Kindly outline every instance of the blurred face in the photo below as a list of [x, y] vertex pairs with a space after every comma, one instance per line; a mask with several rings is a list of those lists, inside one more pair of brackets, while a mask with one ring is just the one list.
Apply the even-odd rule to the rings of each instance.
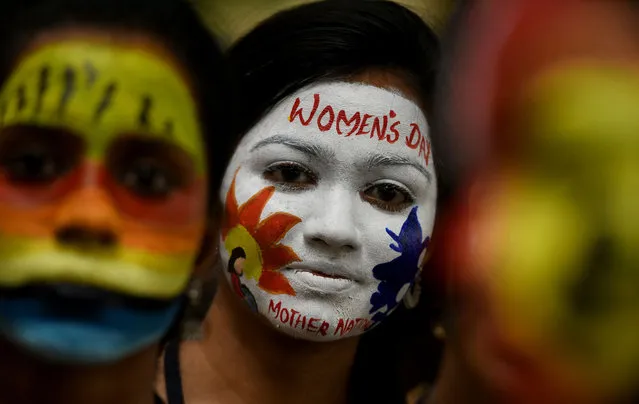
[[308, 87], [282, 101], [242, 139], [226, 172], [221, 198], [227, 206], [221, 236], [223, 262], [227, 262], [231, 251], [240, 246], [246, 253], [243, 270], [244, 299], [279, 330], [290, 335], [310, 340], [333, 340], [361, 334], [391, 314], [413, 282], [424, 262], [435, 217], [437, 186], [426, 119], [421, 109], [398, 91], [361, 84], [330, 82]]
[[0, 329], [6, 337], [46, 357], [79, 362], [102, 362], [116, 360], [158, 340], [174, 319], [178, 308], [177, 299], [188, 280], [203, 231], [206, 201], [205, 155], [195, 102], [181, 73], [163, 53], [147, 47], [76, 36], [39, 44], [23, 54], [0, 92], [0, 288]]
[[493, 321], [480, 327], [487, 333], [498, 333], [500, 340], [522, 352], [528, 352], [535, 363], [554, 377], [580, 389], [607, 393], [633, 384], [639, 369], [639, 273], [636, 267], [639, 260], [639, 225], [635, 219], [639, 213], [639, 118], [635, 110], [639, 102], [639, 69], [633, 66], [580, 62], [574, 62], [547, 69], [528, 83], [516, 126], [531, 138], [521, 159], [495, 176], [483, 198], [477, 199], [476, 221], [471, 229], [483, 271], [478, 272], [489, 297]]

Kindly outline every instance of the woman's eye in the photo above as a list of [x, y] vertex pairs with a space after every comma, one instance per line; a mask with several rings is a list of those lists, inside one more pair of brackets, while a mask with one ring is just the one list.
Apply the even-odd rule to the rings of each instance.
[[141, 198], [160, 200], [167, 199], [174, 193], [181, 190], [186, 190], [196, 179], [196, 169], [194, 161], [191, 156], [173, 143], [154, 138], [125, 133], [120, 135], [108, 149], [105, 162], [108, 172], [117, 183], [131, 194]]
[[65, 175], [77, 165], [83, 155], [84, 144], [81, 138], [63, 128], [49, 127], [43, 127], [25, 124], [5, 127], [0, 130], [0, 170], [7, 179], [16, 184], [32, 186], [39, 186], [51, 184]]
[[291, 190], [296, 190], [305, 189], [314, 186], [317, 182], [317, 178], [313, 172], [301, 165], [292, 163], [287, 163], [283, 164], [279, 164], [268, 167], [264, 172], [263, 177], [269, 181], [286, 187]]
[[140, 158], [129, 163], [121, 169], [120, 175], [123, 185], [136, 195], [147, 198], [165, 198], [180, 186], [179, 181], [171, 170], [153, 159], [147, 158]]
[[55, 153], [53, 153], [45, 147], [40, 145], [32, 145], [30, 146], [16, 149], [11, 152], [4, 155], [1, 162], [2, 170], [10, 181], [17, 183], [22, 183], [31, 185], [44, 184], [52, 182], [62, 175], [64, 169], [63, 164]]
[[402, 210], [413, 204], [414, 199], [408, 191], [397, 185], [388, 183], [382, 184], [375, 184], [368, 187], [362, 194], [363, 199], [372, 204], [384, 210], [394, 212]]

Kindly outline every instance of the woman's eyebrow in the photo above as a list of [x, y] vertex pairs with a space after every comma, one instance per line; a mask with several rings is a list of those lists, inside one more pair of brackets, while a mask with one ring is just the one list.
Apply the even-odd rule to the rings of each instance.
[[403, 156], [389, 153], [380, 154], [379, 152], [374, 154], [370, 154], [367, 159], [365, 165], [366, 169], [370, 170], [377, 167], [387, 166], [408, 166], [417, 170], [426, 177], [426, 178], [431, 184], [433, 175], [425, 166]]
[[266, 139], [262, 140], [252, 147], [251, 152], [252, 152], [269, 145], [282, 145], [294, 149], [311, 157], [315, 158], [324, 162], [329, 163], [335, 160], [335, 154], [332, 150], [310, 142], [283, 135], [276, 135]]
[[[255, 151], [269, 145], [282, 145], [296, 150], [311, 157], [315, 158], [329, 164], [335, 161], [336, 156], [332, 150], [310, 142], [283, 135], [275, 135], [275, 136], [262, 140], [252, 147], [251, 152]], [[387, 166], [408, 166], [415, 169], [425, 176], [430, 184], [433, 179], [433, 174], [424, 166], [410, 159], [400, 155], [388, 153], [376, 153], [369, 154], [366, 160], [362, 165], [367, 171], [378, 167]]]

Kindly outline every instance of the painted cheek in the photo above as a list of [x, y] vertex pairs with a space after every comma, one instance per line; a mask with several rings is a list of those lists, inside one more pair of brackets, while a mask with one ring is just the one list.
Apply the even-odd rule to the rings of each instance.
[[206, 214], [207, 192], [205, 177], [199, 177], [190, 185], [186, 188], [172, 192], [167, 198], [159, 199], [143, 198], [134, 194], [120, 184], [103, 168], [101, 175], [103, 185], [109, 192], [118, 211], [125, 219], [122, 243], [125, 245], [161, 253], [195, 254], [199, 247], [206, 225]]
[[125, 215], [130, 216], [141, 222], [163, 226], [176, 226], [205, 220], [207, 192], [204, 177], [199, 177], [186, 188], [172, 192], [168, 197], [160, 199], [145, 198], [138, 196], [118, 183], [108, 174], [104, 173], [104, 184], [113, 196], [114, 200], [118, 207]]
[[49, 237], [52, 233], [53, 219], [56, 212], [63, 200], [79, 188], [85, 173], [84, 167], [79, 166], [72, 171], [52, 183], [41, 185], [23, 185], [12, 182], [4, 173], [0, 173], [0, 233], [4, 235], [31, 237]]
[[411, 284], [415, 279], [419, 270], [419, 263], [421, 255], [430, 243], [430, 236], [424, 236], [417, 214], [418, 208], [417, 206], [412, 209], [398, 233], [387, 228], [386, 232], [391, 242], [388, 248], [394, 252], [395, 258], [387, 262], [380, 263], [373, 268], [373, 275], [379, 282], [377, 290], [371, 297], [370, 302], [372, 306], [369, 314], [374, 314], [373, 321], [383, 321], [398, 304], [398, 298], [403, 297], [402, 293], [408, 290], [407, 285]]
[[78, 187], [84, 174], [84, 167], [78, 166], [68, 173], [52, 182], [44, 184], [30, 185], [14, 183], [4, 172], [0, 172], [0, 204], [5, 205], [11, 205], [20, 208], [35, 208], [49, 206], [58, 201], [74, 189]]
[[133, 196], [111, 180], [102, 164], [86, 162], [75, 170], [53, 183], [42, 186], [17, 186], [8, 181], [5, 176], [0, 177], [0, 234], [8, 236], [45, 238], [51, 239], [64, 228], [73, 227], [110, 234], [115, 243], [123, 247], [163, 254], [196, 254], [205, 226], [205, 208], [206, 188], [201, 179], [187, 190], [176, 193], [167, 200], [159, 202], [149, 202]]

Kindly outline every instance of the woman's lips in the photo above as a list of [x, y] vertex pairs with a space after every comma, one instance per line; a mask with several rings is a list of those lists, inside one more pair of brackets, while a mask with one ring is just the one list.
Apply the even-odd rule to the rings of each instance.
[[285, 268], [284, 270], [290, 282], [294, 284], [293, 288], [302, 287], [306, 289], [323, 293], [332, 292], [341, 292], [352, 287], [356, 281], [350, 276], [346, 268], [331, 263], [319, 262], [304, 262]]
[[284, 269], [296, 272], [305, 272], [321, 278], [343, 280], [356, 281], [352, 276], [354, 272], [345, 266], [336, 264], [331, 262], [321, 261], [312, 261], [307, 260], [291, 265]]
[[29, 298], [47, 302], [50, 307], [61, 307], [66, 305], [74, 310], [88, 309], [92, 307], [104, 307], [108, 306], [119, 307], [127, 307], [142, 310], [146, 309], [148, 310], [161, 309], [173, 304], [173, 300], [160, 300], [135, 297], [93, 286], [71, 283], [57, 282], [43, 283], [33, 283], [17, 288], [8, 289], [6, 288], [0, 288], [0, 295], [4, 298], [25, 299]]
[[310, 270], [306, 271], [302, 270], [304, 272], [308, 272], [316, 276], [332, 279], [346, 279], [348, 278], [338, 275], [334, 275], [328, 274], [318, 271], [314, 270]]

